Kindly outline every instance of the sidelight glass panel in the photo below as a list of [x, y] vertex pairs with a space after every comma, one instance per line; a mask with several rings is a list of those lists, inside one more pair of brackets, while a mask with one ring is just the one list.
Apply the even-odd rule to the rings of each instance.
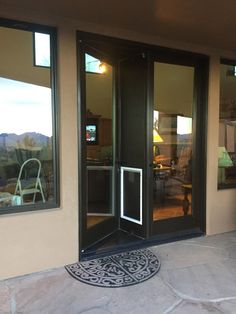
[[[34, 32], [6, 27], [0, 27], [0, 40], [2, 44], [0, 52], [0, 209], [1, 213], [27, 210], [25, 206], [30, 210], [32, 209], [52, 207], [56, 206], [57, 201], [56, 188], [55, 129], [54, 99], [52, 87], [53, 69], [48, 63], [48, 68], [38, 68], [34, 66]], [[44, 49], [45, 43], [37, 42], [37, 49]], [[53, 34], [43, 34], [50, 40]], [[27, 23], [24, 28], [27, 29]]]
[[[112, 131], [113, 119], [113, 68], [108, 64], [102, 63], [106, 71], [101, 75], [95, 75], [94, 73], [86, 72], [86, 127], [85, 131], [86, 135], [86, 162], [87, 184], [87, 227], [89, 228], [100, 223], [113, 216], [113, 199], [114, 171], [113, 148], [113, 135]], [[97, 59], [87, 54], [85, 56], [85, 61]]]
[[158, 220], [169, 219], [193, 214], [191, 205], [192, 195], [192, 141], [193, 107], [194, 75], [194, 68], [186, 66], [155, 62], [154, 69], [154, 93], [153, 128], [153, 220]]

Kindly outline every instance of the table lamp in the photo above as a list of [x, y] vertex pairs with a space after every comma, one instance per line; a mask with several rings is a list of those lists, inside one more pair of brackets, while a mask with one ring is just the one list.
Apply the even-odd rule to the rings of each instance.
[[158, 146], [157, 143], [159, 143], [163, 142], [163, 140], [161, 136], [159, 134], [156, 128], [154, 128], [153, 131], [153, 156], [155, 159], [155, 156], [160, 155], [160, 151]]
[[218, 147], [218, 183], [224, 183], [225, 179], [225, 168], [232, 166], [233, 166], [233, 163], [225, 147]]

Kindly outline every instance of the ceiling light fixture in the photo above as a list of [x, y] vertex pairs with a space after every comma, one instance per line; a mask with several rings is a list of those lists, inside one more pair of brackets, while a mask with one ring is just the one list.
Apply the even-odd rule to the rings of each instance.
[[99, 69], [100, 73], [103, 74], [107, 71], [107, 67], [105, 63], [101, 61], [100, 60]]

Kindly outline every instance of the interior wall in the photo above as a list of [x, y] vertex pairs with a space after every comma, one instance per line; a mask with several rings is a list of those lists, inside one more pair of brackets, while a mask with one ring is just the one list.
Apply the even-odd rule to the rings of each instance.
[[[154, 89], [154, 109], [162, 112], [179, 114], [188, 117], [192, 117], [193, 86], [194, 74], [192, 67], [183, 66], [166, 64], [166, 63], [155, 62], [154, 67], [154, 80], [156, 83], [157, 88]], [[90, 92], [86, 94], [87, 98], [86, 101], [88, 105], [87, 106], [93, 114], [97, 114], [107, 118], [112, 118], [112, 67], [108, 66], [108, 71], [103, 75], [91, 73], [86, 73], [86, 87]], [[165, 83], [168, 79], [168, 84]]]
[[[192, 67], [182, 66], [157, 62], [155, 62], [154, 67], [154, 82], [156, 82], [156, 85], [154, 89], [154, 108], [161, 112], [169, 113], [173, 113], [186, 116], [187, 117], [192, 117], [193, 85], [194, 76], [194, 72]], [[168, 81], [168, 84], [165, 83]]]
[[4, 27], [0, 27], [0, 42], [4, 43], [4, 45], [1, 45], [0, 54], [1, 65], [0, 68], [0, 76], [6, 78], [47, 87], [50, 87], [50, 69], [43, 67], [38, 67], [34, 66], [33, 51], [33, 33], [28, 31], [12, 29]]
[[112, 85], [113, 74], [112, 67], [107, 65], [107, 70], [104, 74], [90, 73], [86, 73], [86, 90], [87, 88], [86, 99], [87, 108], [95, 115], [101, 115], [101, 117], [112, 119], [112, 100], [113, 94], [112, 89], [113, 83]]
[[20, 5], [7, 8], [0, 5], [2, 17], [57, 26], [59, 31], [58, 38], [58, 73], [59, 89], [60, 133], [61, 207], [56, 209], [10, 215], [0, 215], [0, 245], [1, 249], [0, 270], [0, 278], [6, 278], [65, 265], [77, 261], [78, 255], [78, 206], [77, 123], [77, 89], [76, 56], [76, 29], [92, 32], [96, 29], [97, 33], [170, 47], [189, 50], [189, 51], [206, 53], [211, 56], [209, 95], [208, 130], [207, 179], [207, 200], [206, 204], [207, 216], [207, 234], [211, 234], [230, 231], [236, 228], [235, 201], [236, 196], [235, 189], [217, 191], [217, 161], [219, 100], [219, 56], [230, 58], [234, 56], [234, 51], [222, 52], [209, 49], [204, 46], [193, 46], [187, 43], [177, 43], [150, 36], [117, 29], [108, 29], [98, 25], [93, 25], [83, 22], [71, 21], [50, 15], [47, 11], [42, 16], [36, 12], [21, 10]]

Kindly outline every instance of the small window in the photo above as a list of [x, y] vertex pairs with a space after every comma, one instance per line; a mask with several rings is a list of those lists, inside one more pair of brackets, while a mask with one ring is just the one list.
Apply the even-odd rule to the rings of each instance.
[[51, 35], [42, 33], [34, 32], [34, 60], [35, 66], [51, 67], [50, 66], [50, 36]]
[[218, 156], [218, 188], [227, 188], [236, 187], [236, 84], [235, 69], [236, 61], [222, 60], [220, 68], [220, 98], [219, 121], [219, 133]]
[[88, 54], [85, 54], [85, 66], [86, 72], [101, 74], [105, 73], [106, 71], [106, 66], [101, 60], [97, 59], [94, 57]]
[[[2, 43], [0, 53], [0, 214], [57, 207], [59, 202], [58, 188], [57, 115], [54, 75], [55, 67], [54, 53], [56, 38], [56, 30], [53, 28], [0, 19], [0, 42]], [[35, 57], [36, 64], [44, 68], [36, 68], [33, 61]]]

